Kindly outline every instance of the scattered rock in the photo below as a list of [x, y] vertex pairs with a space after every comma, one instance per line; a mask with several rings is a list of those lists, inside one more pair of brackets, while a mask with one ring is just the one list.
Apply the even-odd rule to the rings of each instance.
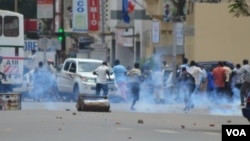
[[57, 129], [61, 131], [62, 129], [63, 128], [59, 128]]
[[193, 123], [194, 127], [196, 124], [197, 123]]
[[128, 139], [132, 139], [132, 137], [128, 137]]
[[139, 124], [143, 124], [145, 122], [143, 120], [139, 119], [138, 122]]
[[70, 111], [70, 109], [65, 109], [66, 111]]
[[76, 115], [78, 114], [74, 112], [71, 114]]
[[115, 122], [116, 125], [120, 125], [122, 123], [118, 122]]
[[181, 125], [181, 128], [184, 129], [186, 127], [183, 125]]
[[227, 123], [231, 123], [233, 121], [229, 120], [228, 119]]
[[209, 124], [210, 127], [214, 127], [216, 125], [212, 124]]

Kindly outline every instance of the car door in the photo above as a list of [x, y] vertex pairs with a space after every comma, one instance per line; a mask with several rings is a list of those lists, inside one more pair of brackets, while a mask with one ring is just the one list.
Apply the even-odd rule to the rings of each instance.
[[77, 71], [76, 61], [72, 61], [70, 65], [70, 66], [67, 76], [68, 76], [67, 85], [67, 92], [72, 93], [73, 91], [73, 89], [76, 77], [76, 69]]
[[68, 93], [69, 91], [69, 81], [71, 80], [69, 72], [69, 69], [72, 61], [68, 60], [69, 61], [66, 61], [61, 69], [61, 72], [58, 73], [57, 79], [57, 83], [58, 89], [60, 92], [64, 92]]

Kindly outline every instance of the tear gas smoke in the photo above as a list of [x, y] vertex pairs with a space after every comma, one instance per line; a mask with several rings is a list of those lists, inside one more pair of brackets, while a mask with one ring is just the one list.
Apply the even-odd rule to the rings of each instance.
[[[151, 113], [168, 112], [175, 112], [182, 111], [184, 107], [184, 93], [180, 90], [173, 89], [171, 85], [170, 86], [166, 85], [163, 87], [154, 87], [158, 80], [162, 82], [163, 76], [155, 75], [154, 71], [162, 67], [162, 63], [159, 56], [155, 56], [157, 57], [153, 58], [154, 62], [153, 66], [150, 66], [151, 70], [144, 70], [144, 81], [141, 82], [140, 93], [140, 97], [139, 101], [135, 105], [137, 112], [147, 112]], [[215, 92], [211, 93], [202, 92], [202, 93], [193, 94], [191, 98], [195, 106], [193, 110], [198, 109], [203, 109], [208, 111], [212, 115], [241, 115], [241, 111], [239, 109], [240, 101], [239, 90], [233, 87], [233, 95], [231, 99], [229, 99], [225, 96], [218, 96]], [[55, 79], [53, 75], [49, 74], [49, 72], [45, 70], [42, 70], [41, 76], [40, 80], [35, 80], [33, 75], [32, 81], [34, 79], [32, 91], [28, 95], [33, 98], [38, 99], [49, 101], [55, 101], [57, 93], [54, 91], [55, 85]], [[46, 108], [54, 110], [55, 108], [53, 102], [46, 104]], [[129, 108], [121, 106], [119, 110], [126, 110]], [[157, 98], [162, 98], [163, 101], [161, 102], [156, 101]], [[169, 73], [165, 78], [171, 77], [171, 73]], [[158, 95], [155, 94], [157, 91]]]
[[[26, 77], [31, 85], [31, 89], [28, 94], [29, 97], [34, 99], [36, 101], [45, 101], [49, 102], [53, 101], [57, 101], [59, 97], [58, 96], [56, 85], [56, 79], [55, 74], [54, 74], [46, 67], [41, 67], [43, 68], [38, 68], [29, 72]], [[52, 107], [51, 103], [48, 107]]]
[[[141, 84], [140, 95], [140, 99], [137, 103], [135, 107], [137, 112], [148, 112], [152, 113], [159, 112], [178, 112], [177, 110], [182, 111], [184, 107], [184, 92], [180, 90], [172, 89], [172, 87], [165, 86], [161, 88], [155, 87], [156, 81], [162, 81], [163, 76], [155, 75], [156, 68], [162, 67], [162, 63], [158, 54], [153, 59], [155, 63], [151, 63], [150, 69], [151, 74], [145, 74], [147, 75], [144, 80]], [[192, 95], [191, 99], [195, 106], [193, 110], [199, 109], [203, 109], [212, 115], [241, 115], [241, 111], [239, 107], [240, 101], [239, 90], [236, 88], [232, 88], [233, 96], [229, 98], [226, 94], [219, 95], [215, 92], [210, 93], [206, 92], [200, 92]], [[159, 97], [163, 97], [164, 103], [160, 103], [155, 100]], [[156, 91], [158, 94], [160, 91], [160, 95], [156, 95]], [[153, 79], [151, 77], [160, 77]], [[170, 76], [168, 74], [167, 78]], [[180, 86], [181, 88], [185, 86]], [[145, 62], [148, 63], [150, 62]]]

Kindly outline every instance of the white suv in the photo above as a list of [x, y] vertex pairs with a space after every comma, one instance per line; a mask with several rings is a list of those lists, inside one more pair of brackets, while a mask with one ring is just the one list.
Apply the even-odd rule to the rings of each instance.
[[[77, 99], [79, 94], [95, 94], [96, 86], [96, 75], [93, 75], [93, 71], [99, 66], [101, 65], [103, 61], [102, 60], [92, 59], [91, 59], [70, 58], [66, 59], [61, 67], [61, 68], [57, 74], [57, 84], [58, 92], [61, 94], [66, 94], [68, 95], [75, 100]], [[117, 90], [114, 84], [114, 77], [115, 76], [111, 75], [111, 80], [108, 81], [109, 92], [107, 93], [110, 95], [116, 95]]]

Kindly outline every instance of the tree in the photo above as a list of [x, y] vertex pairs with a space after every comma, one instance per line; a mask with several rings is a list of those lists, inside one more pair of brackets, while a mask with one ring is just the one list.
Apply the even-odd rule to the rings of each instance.
[[[248, 5], [246, 0], [228, 0], [230, 4], [229, 5], [229, 12], [233, 14], [237, 17], [242, 16], [250, 16], [250, 12], [249, 5]], [[171, 0], [174, 5], [177, 9], [176, 16], [180, 16], [184, 15], [183, 11], [186, 1], [187, 0]]]
[[0, 9], [14, 11], [14, 0], [1, 0], [0, 3]]
[[[25, 18], [36, 18], [37, 13], [36, 10], [37, 10], [36, 7], [36, 1], [38, 0], [17, 0], [18, 4], [18, 12], [23, 14]], [[0, 9], [6, 10], [15, 11], [15, 0], [0, 0]]]
[[230, 4], [229, 5], [229, 10], [230, 8], [229, 12], [235, 14], [233, 15], [237, 17], [242, 16], [250, 16], [250, 11], [249, 6], [246, 1], [247, 0], [229, 0]]
[[180, 16], [184, 17], [186, 13], [184, 12], [185, 4], [186, 4], [186, 0], [176, 0], [178, 1], [175, 0], [171, 0], [171, 1], [176, 8], [176, 15], [173, 16], [177, 16], [175, 17]]
[[18, 7], [18, 12], [22, 13], [23, 14], [25, 18], [34, 19], [36, 19], [37, 15], [37, 0], [17, 0], [19, 1], [18, 5], [19, 9]]

